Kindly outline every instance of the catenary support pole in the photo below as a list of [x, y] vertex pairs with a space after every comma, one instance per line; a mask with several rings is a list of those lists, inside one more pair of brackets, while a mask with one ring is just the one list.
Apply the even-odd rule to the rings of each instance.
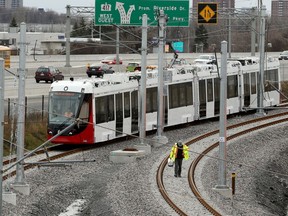
[[256, 38], [256, 25], [257, 17], [256, 19], [257, 11], [255, 6], [253, 9], [252, 7], [252, 14], [251, 29], [251, 56], [255, 56], [255, 52]]
[[226, 165], [227, 154], [226, 150], [227, 138], [227, 88], [227, 42], [222, 40], [221, 45], [221, 69], [220, 90], [220, 118], [219, 125], [220, 129], [219, 134], [219, 167], [218, 180], [218, 184], [216, 185], [216, 189], [226, 189], [228, 188], [226, 184]]
[[264, 71], [265, 45], [265, 17], [266, 9], [265, 5], [262, 5], [262, 0], [260, 10], [261, 10], [260, 15], [261, 15], [260, 24], [260, 45], [259, 49], [260, 53], [260, 65], [258, 77], [258, 85], [257, 92], [258, 96], [257, 99], [257, 104], [258, 108], [257, 115], [261, 115], [259, 116], [265, 115], [265, 113], [263, 107], [263, 103], [264, 85]]
[[163, 68], [164, 43], [165, 35], [166, 17], [163, 10], [160, 10], [158, 19], [159, 25], [159, 34], [158, 55], [158, 96], [157, 100], [158, 104], [157, 115], [157, 135], [154, 139], [157, 141], [154, 145], [158, 146], [156, 145], [166, 144], [168, 141], [167, 137], [163, 136], [162, 137], [164, 120], [163, 118], [164, 114], [164, 101], [163, 94], [164, 96], [164, 91], [163, 86], [164, 88]]
[[65, 67], [71, 67], [70, 60], [70, 40], [71, 24], [71, 9], [70, 5], [67, 5], [66, 8], [66, 36], [65, 34], [66, 40], [66, 63]]
[[232, 40], [232, 37], [231, 36], [232, 32], [231, 27], [231, 14], [232, 10], [231, 5], [231, 0], [229, 0], [228, 5], [228, 9], [229, 7], [228, 12], [228, 48], [229, 58], [231, 58]]
[[1, 57], [0, 62], [0, 78], [1, 76], [0, 83], [0, 168], [1, 172], [0, 185], [0, 193], [1, 197], [0, 198], [0, 216], [2, 216], [2, 204], [3, 200], [2, 197], [3, 189], [2, 191], [3, 182], [2, 178], [3, 170], [2, 172], [3, 166], [3, 149], [4, 131], [4, 80], [5, 76], [4, 71], [4, 61]]
[[142, 39], [141, 58], [141, 67], [140, 92], [140, 140], [141, 144], [144, 144], [145, 142], [144, 140], [146, 136], [146, 74], [147, 54], [147, 15], [145, 14], [143, 14], [142, 19]]
[[[21, 23], [20, 28], [20, 51], [19, 60], [20, 58], [19, 65], [19, 78], [18, 99], [18, 111], [17, 132], [17, 159], [23, 158], [24, 152], [25, 128], [25, 74], [26, 52], [26, 25], [25, 23]], [[16, 174], [15, 183], [18, 184], [24, 184], [25, 180], [24, 175], [24, 169], [22, 164], [18, 164], [16, 168]]]

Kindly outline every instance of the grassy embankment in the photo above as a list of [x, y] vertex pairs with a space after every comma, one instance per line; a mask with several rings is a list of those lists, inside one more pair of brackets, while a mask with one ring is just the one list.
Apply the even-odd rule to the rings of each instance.
[[[32, 150], [46, 141], [47, 122], [47, 118], [45, 115], [42, 120], [42, 116], [43, 115], [35, 113], [37, 114], [28, 114], [26, 119], [25, 122], [25, 146], [24, 148], [28, 150]], [[12, 118], [5, 117], [4, 136], [4, 156], [8, 156], [11, 152], [11, 154], [15, 154], [16, 152], [15, 143], [16, 145], [17, 131], [17, 121], [16, 117], [12, 123]], [[13, 131], [12, 133], [11, 135], [11, 131]]]

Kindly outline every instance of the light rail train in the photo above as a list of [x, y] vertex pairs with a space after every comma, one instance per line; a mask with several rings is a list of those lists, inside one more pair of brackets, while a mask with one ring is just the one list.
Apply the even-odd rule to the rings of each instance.
[[[69, 125], [76, 118], [80, 120], [72, 129], [55, 138], [51, 143], [76, 144], [93, 144], [110, 140], [139, 132], [139, 88], [140, 81], [134, 77], [140, 77], [141, 73], [118, 73], [106, 75], [102, 78], [89, 78], [74, 80], [67, 80], [52, 82], [49, 95], [48, 139], [52, 137]], [[216, 65], [208, 64], [195, 64], [193, 65], [182, 65], [178, 67], [170, 68], [165, 71], [164, 98], [164, 127], [186, 123], [219, 116], [220, 108], [220, 80]], [[241, 112], [248, 108], [257, 109], [257, 83], [260, 67], [258, 57], [245, 57], [227, 61], [227, 114], [233, 114]], [[263, 103], [265, 107], [277, 106], [281, 103], [279, 94], [280, 82], [279, 60], [275, 58], [269, 58], [265, 60], [264, 79], [268, 81], [274, 85], [264, 85]], [[146, 98], [146, 131], [154, 130], [157, 123], [157, 96], [158, 74], [156, 70], [147, 71]]]

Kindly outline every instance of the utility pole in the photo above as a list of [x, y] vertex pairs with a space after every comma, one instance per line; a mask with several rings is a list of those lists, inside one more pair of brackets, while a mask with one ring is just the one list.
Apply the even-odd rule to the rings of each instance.
[[120, 34], [119, 28], [116, 26], [116, 64], [119, 65], [119, 44], [120, 38], [119, 34]]
[[163, 96], [164, 88], [163, 67], [164, 44], [165, 35], [166, 21], [166, 17], [163, 10], [160, 10], [158, 19], [159, 25], [159, 35], [158, 56], [158, 98], [157, 103], [158, 101], [157, 120], [157, 136], [153, 138], [156, 142], [154, 144], [155, 146], [159, 146], [163, 144], [166, 144], [168, 141], [167, 137], [163, 136], [162, 136], [164, 120], [163, 118], [164, 114], [164, 107], [163, 103], [164, 99]]
[[255, 56], [255, 52], [256, 36], [256, 11], [257, 13], [256, 7], [253, 7], [252, 10], [252, 14], [251, 29], [251, 56]]
[[[26, 70], [25, 66], [26, 60], [26, 24], [21, 22], [20, 27], [20, 39], [19, 72], [19, 77], [18, 100], [18, 110], [17, 133], [17, 160], [18, 160], [24, 156], [24, 152], [25, 130], [25, 74]], [[30, 195], [30, 190], [29, 185], [25, 183], [24, 170], [23, 163], [19, 163], [16, 167], [16, 177], [14, 182], [12, 185], [13, 188], [18, 191], [26, 195]]]
[[65, 34], [66, 40], [66, 63], [65, 67], [71, 67], [70, 62], [70, 36], [71, 28], [70, 30], [71, 26], [71, 16], [70, 5], [67, 5], [66, 8], [66, 36]]
[[220, 115], [219, 128], [220, 126], [219, 135], [219, 157], [218, 155], [219, 160], [218, 161], [219, 165], [218, 180], [218, 184], [213, 189], [215, 190], [224, 196], [229, 197], [231, 193], [231, 191], [227, 185], [226, 177], [227, 155], [227, 120], [227, 42], [222, 40], [221, 45], [221, 66], [220, 89]]
[[229, 15], [228, 16], [228, 46], [229, 58], [231, 58], [231, 49], [232, 45], [231, 32], [231, 0], [229, 0], [228, 5], [229, 9], [228, 10]]
[[145, 14], [143, 14], [142, 19], [142, 38], [141, 57], [141, 75], [140, 84], [141, 82], [140, 91], [140, 138], [141, 144], [145, 144], [144, 140], [146, 136], [146, 74], [147, 54], [147, 15]]
[[264, 84], [264, 71], [265, 45], [265, 19], [266, 7], [262, 4], [262, 0], [261, 2], [260, 11], [261, 20], [260, 18], [260, 41], [259, 45], [260, 45], [259, 49], [260, 53], [260, 65], [258, 77], [258, 84], [257, 93], [258, 95], [257, 100], [257, 104], [258, 108], [257, 115], [263, 116], [265, 113], [263, 107], [264, 107], [263, 104]]
[[140, 90], [140, 95], [139, 93], [140, 99], [140, 126], [139, 124], [140, 131], [139, 136], [140, 134], [140, 143], [142, 144], [137, 146], [137, 149], [144, 150], [146, 154], [151, 153], [151, 146], [147, 144], [145, 144], [146, 132], [146, 85], [147, 57], [147, 30], [148, 28], [147, 23], [148, 19], [147, 14], [143, 14], [142, 17], [142, 37], [141, 58], [141, 69]]

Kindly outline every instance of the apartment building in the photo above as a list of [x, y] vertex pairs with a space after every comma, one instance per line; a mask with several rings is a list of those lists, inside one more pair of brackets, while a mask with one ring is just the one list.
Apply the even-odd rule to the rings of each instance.
[[0, 8], [15, 9], [21, 7], [23, 7], [23, 0], [0, 0]]
[[204, 0], [206, 1], [200, 0], [193, 0], [193, 9], [197, 9], [198, 2], [199, 3], [204, 3], [202, 2], [209, 3], [218, 3], [218, 7], [219, 9], [224, 8], [235, 8], [235, 0]]
[[288, 16], [288, 0], [272, 0], [271, 15], [273, 18], [277, 18], [281, 19], [281, 17], [283, 17], [287, 18]]

